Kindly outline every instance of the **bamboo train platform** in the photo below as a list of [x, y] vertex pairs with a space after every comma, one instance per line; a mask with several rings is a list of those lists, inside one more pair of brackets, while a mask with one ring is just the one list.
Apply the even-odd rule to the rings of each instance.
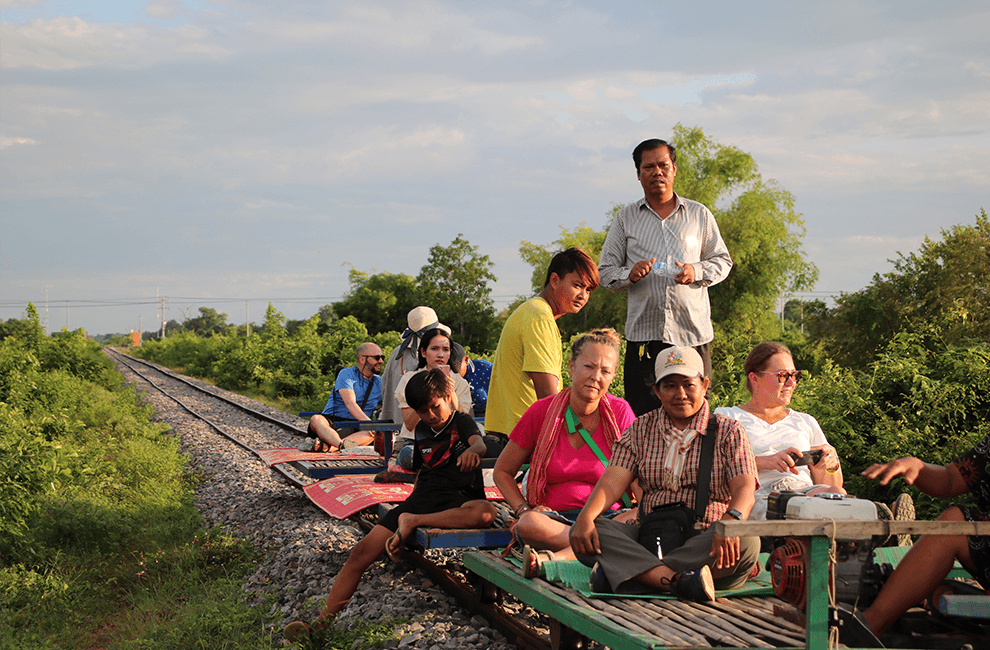
[[[554, 570], [548, 569], [547, 578], [525, 579], [520, 568], [494, 552], [475, 551], [464, 554], [464, 564], [469, 571], [553, 619], [551, 638], [555, 650], [580, 647], [584, 639], [595, 641], [615, 650], [651, 650], [722, 647], [762, 649], [779, 648], [800, 648], [819, 650], [846, 645], [829, 645], [829, 555], [831, 540], [867, 536], [886, 536], [906, 533], [943, 535], [947, 534], [990, 535], [990, 522], [788, 520], [784, 521], [720, 521], [715, 524], [717, 532], [729, 536], [745, 535], [807, 538], [810, 547], [805, 579], [807, 602], [803, 611], [772, 595], [718, 593], [715, 602], [699, 604], [670, 598], [600, 597], [558, 581]], [[986, 636], [970, 640], [969, 648], [990, 648]], [[920, 639], [916, 648], [936, 647]], [[986, 596], [984, 607], [990, 608], [990, 596]], [[953, 647], [964, 647], [964, 641]]]

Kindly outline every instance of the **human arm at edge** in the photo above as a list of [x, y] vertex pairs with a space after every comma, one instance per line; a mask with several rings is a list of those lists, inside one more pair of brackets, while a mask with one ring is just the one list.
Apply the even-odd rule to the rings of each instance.
[[928, 495], [941, 498], [957, 496], [967, 493], [969, 489], [958, 467], [955, 462], [945, 466], [926, 463], [915, 457], [905, 457], [883, 464], [875, 464], [861, 472], [861, 476], [870, 479], [879, 479], [882, 485], [887, 485], [894, 477], [902, 476], [908, 485], [912, 485]]
[[537, 399], [541, 399], [559, 393], [559, 381], [557, 376], [551, 373], [535, 372], [525, 372], [533, 383], [537, 395]]
[[355, 420], [364, 421], [370, 419], [365, 412], [361, 409], [356, 400], [356, 392], [352, 389], [343, 388], [339, 390], [339, 394], [345, 406]]
[[600, 285], [612, 290], [620, 290], [628, 288], [634, 283], [629, 279], [631, 268], [624, 266], [626, 257], [626, 238], [622, 219], [617, 215], [608, 229], [599, 262]]
[[480, 434], [472, 434], [468, 440], [470, 447], [457, 458], [457, 467], [462, 471], [471, 471], [477, 468], [481, 462], [481, 458], [485, 455], [487, 448], [483, 438]]
[[694, 284], [702, 286], [711, 286], [717, 284], [729, 276], [733, 263], [729, 251], [721, 235], [714, 217], [706, 207], [705, 240], [702, 244], [700, 261], [690, 264], [694, 267], [695, 275]]
[[[812, 446], [811, 450], [821, 449], [824, 452], [822, 457], [818, 463], [809, 467], [813, 482], [816, 484], [822, 484], [842, 488], [844, 480], [840, 462], [834, 448], [828, 444], [818, 446]], [[836, 469], [833, 473], [829, 473], [828, 468], [830, 461], [830, 455], [834, 457], [834, 461]]]
[[531, 452], [510, 439], [508, 443], [497, 458], [493, 471], [492, 479], [503, 496], [505, 502], [514, 513], [527, 507], [532, 509], [516, 481], [515, 477], [522, 466], [530, 456]]
[[[746, 519], [755, 502], [756, 477], [749, 474], [741, 474], [729, 479], [729, 485], [731, 497], [726, 512], [720, 519], [729, 520], [735, 519], [727, 512], [734, 509], [741, 513], [741, 521]], [[710, 556], [716, 558], [715, 566], [720, 569], [733, 566], [739, 561], [741, 550], [739, 537], [724, 537], [716, 532], [713, 536]]]

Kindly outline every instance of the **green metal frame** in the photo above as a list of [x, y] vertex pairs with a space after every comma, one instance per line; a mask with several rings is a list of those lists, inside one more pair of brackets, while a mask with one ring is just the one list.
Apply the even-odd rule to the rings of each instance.
[[[651, 637], [635, 633], [603, 616], [589, 616], [589, 610], [568, 601], [544, 587], [513, 572], [507, 572], [489, 556], [483, 553], [469, 552], [464, 555], [465, 566], [488, 581], [522, 599], [529, 605], [553, 618], [563, 625], [614, 650], [661, 650], [668, 648]], [[830, 540], [825, 537], [810, 537], [807, 581], [806, 632], [806, 650], [827, 650], [829, 633], [829, 556]]]
[[464, 555], [465, 566], [488, 581], [516, 596], [525, 596], [525, 603], [550, 616], [565, 626], [614, 650], [661, 650], [666, 647], [659, 644], [651, 637], [635, 633], [603, 616], [588, 616], [588, 609], [565, 600], [550, 590], [517, 574], [503, 571], [490, 557], [478, 552], [469, 552]]

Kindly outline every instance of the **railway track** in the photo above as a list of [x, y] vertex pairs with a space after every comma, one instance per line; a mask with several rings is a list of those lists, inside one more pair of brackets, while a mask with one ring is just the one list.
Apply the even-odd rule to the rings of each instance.
[[[278, 480], [298, 492], [313, 480], [289, 465], [265, 466], [258, 457], [257, 449], [295, 446], [306, 423], [296, 417], [160, 367], [155, 364], [112, 350], [106, 351], [135, 382], [145, 384], [151, 391], [181, 408], [193, 422], [202, 423], [227, 443], [236, 446], [242, 453], [259, 459], [253, 471], [265, 478], [272, 478], [272, 470], [278, 473]], [[472, 580], [460, 562], [460, 552], [449, 551], [431, 551], [426, 554], [411, 552], [405, 554], [407, 561], [426, 575], [429, 582], [441, 588], [472, 618], [470, 630], [478, 624], [478, 615], [507, 641], [518, 647], [535, 650], [551, 650], [557, 637], [549, 632], [555, 628], [553, 622], [517, 602], [509, 602], [499, 592], [485, 594], [479, 582]], [[300, 607], [282, 608], [288, 619], [306, 617], [301, 611], [313, 606], [311, 595]], [[353, 522], [366, 531], [373, 527], [377, 515], [355, 517]], [[326, 515], [310, 504], [311, 517], [327, 519]], [[344, 547], [331, 550], [344, 558], [353, 542]], [[464, 650], [472, 646], [459, 641], [454, 647]], [[216, 455], [224, 455], [218, 443]], [[481, 643], [479, 647], [491, 647], [490, 643]], [[282, 536], [282, 543], [293, 543]]]

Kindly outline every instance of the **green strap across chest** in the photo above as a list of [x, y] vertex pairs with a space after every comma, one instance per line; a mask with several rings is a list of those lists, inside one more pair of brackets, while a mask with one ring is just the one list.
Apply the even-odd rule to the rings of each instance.
[[[609, 464], [608, 460], [587, 430], [580, 422], [579, 418], [569, 404], [564, 415], [570, 433], [579, 433], [585, 442], [598, 458], [602, 465], [607, 468]], [[632, 503], [628, 495], [624, 493], [622, 498], [623, 504], [627, 507], [631, 507]]]

